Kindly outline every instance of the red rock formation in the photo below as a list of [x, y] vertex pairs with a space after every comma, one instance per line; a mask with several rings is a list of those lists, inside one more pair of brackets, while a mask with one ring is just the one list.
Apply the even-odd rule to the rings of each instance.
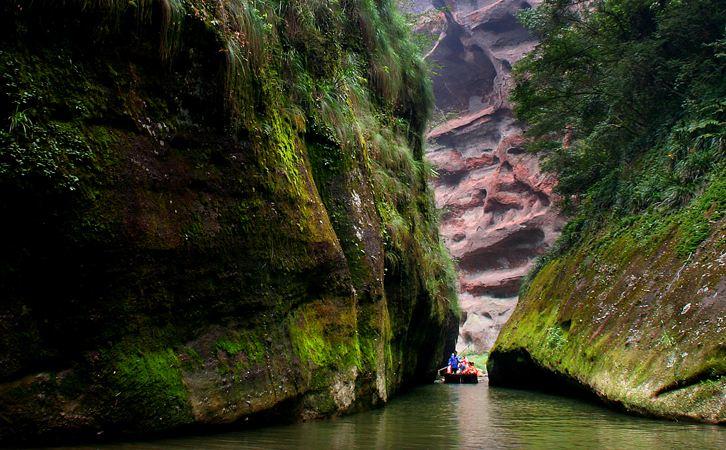
[[[525, 0], [446, 0], [434, 0], [441, 11], [434, 20], [429, 15], [421, 31], [439, 34], [438, 40], [426, 57], [435, 64], [434, 87], [438, 116], [450, 118], [429, 132], [428, 158], [436, 166], [439, 176], [435, 183], [437, 205], [443, 209], [441, 232], [459, 267], [462, 309], [465, 313], [457, 348], [487, 352], [516, 305], [518, 289], [535, 258], [546, 250], [557, 237], [563, 221], [552, 207], [554, 179], [540, 172], [537, 157], [523, 151], [522, 125], [514, 119], [507, 97], [511, 82], [511, 66], [535, 45], [533, 38], [516, 20], [517, 11], [533, 6]], [[418, 11], [424, 10], [419, 1]]]

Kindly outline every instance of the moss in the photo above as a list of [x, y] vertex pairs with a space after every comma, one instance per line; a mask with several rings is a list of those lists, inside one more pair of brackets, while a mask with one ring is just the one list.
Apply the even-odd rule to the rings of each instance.
[[119, 356], [113, 375], [110, 381], [125, 405], [126, 413], [133, 417], [133, 422], [143, 430], [158, 430], [190, 423], [192, 419], [187, 391], [182, 380], [180, 360], [173, 350], [169, 349], [163, 351], [124, 355]]
[[253, 331], [243, 330], [220, 339], [216, 341], [215, 348], [224, 352], [231, 356], [243, 355], [249, 364], [260, 364], [264, 362], [267, 351], [266, 347]]
[[[723, 275], [719, 269], [713, 269], [713, 262], [722, 252], [719, 238], [724, 226], [723, 218], [716, 214], [718, 202], [712, 194], [720, 190], [720, 182], [715, 182], [683, 209], [669, 212], [652, 210], [642, 216], [611, 221], [565, 254], [549, 260], [536, 275], [497, 341], [489, 363], [493, 367], [510, 367], [496, 362], [510, 353], [523, 352], [548, 371], [584, 385], [609, 401], [621, 402], [627, 409], [670, 417], [687, 417], [710, 421], [723, 421], [716, 396], [708, 397], [699, 384], [704, 377], [721, 377], [724, 358], [717, 327], [705, 318], [712, 314], [709, 294]], [[689, 258], [676, 250], [684, 243], [684, 233], [692, 233], [692, 221], [709, 227], [707, 235], [697, 237], [699, 244]]]
[[197, 350], [191, 347], [185, 345], [181, 350], [178, 356], [180, 361], [180, 367], [183, 372], [192, 372], [196, 370], [202, 369], [204, 366], [204, 361], [202, 357]]
[[[329, 393], [332, 380], [355, 376], [357, 402], [362, 406], [386, 398], [403, 384], [431, 374], [445, 345], [453, 345], [455, 298], [453, 266], [437, 233], [438, 221], [422, 153], [422, 133], [432, 101], [428, 75], [391, 0], [350, 2], [146, 0], [137, 2], [29, 1], [0, 7], [0, 117], [13, 127], [0, 127], [0, 184], [8, 194], [0, 202], [3, 216], [18, 218], [3, 241], [3, 290], [10, 298], [0, 320], [18, 339], [3, 339], [0, 359], [14, 377], [68, 361], [84, 360], [75, 379], [84, 399], [91, 392], [119, 406], [108, 412], [82, 402], [77, 406], [92, 420], [77, 427], [91, 429], [93, 419], [121, 432], [160, 430], [191, 423], [235, 422], [247, 414], [273, 410], [289, 399], [294, 411], [308, 394], [319, 396], [317, 409], [328, 415], [339, 407]], [[47, 408], [47, 422], [55, 421], [67, 405], [61, 402]], [[17, 420], [35, 424], [38, 416], [26, 415]], [[36, 349], [30, 356], [17, 354], [20, 347]]]
[[311, 364], [316, 368], [325, 368], [342, 372], [353, 366], [361, 367], [361, 353], [357, 336], [355, 311], [351, 305], [347, 308], [341, 308], [336, 305], [333, 300], [322, 300], [305, 305], [291, 315], [289, 323], [289, 332], [294, 351], [300, 360], [306, 364]]
[[567, 339], [566, 335], [563, 331], [560, 326], [552, 326], [547, 329], [546, 340], [546, 345], [551, 349], [555, 351], [559, 351], [565, 346]]
[[676, 250], [680, 257], [690, 256], [697, 248], [712, 232], [712, 225], [720, 220], [726, 213], [726, 175], [722, 173], [717, 173], [702, 195], [698, 196], [684, 212], [680, 214], [677, 222], [679, 223], [678, 240]]
[[391, 350], [391, 322], [388, 311], [386, 300], [361, 306], [358, 310], [358, 338], [361, 355], [361, 363], [360, 370], [372, 373], [377, 373], [385, 377], [386, 368], [390, 368], [394, 365]]

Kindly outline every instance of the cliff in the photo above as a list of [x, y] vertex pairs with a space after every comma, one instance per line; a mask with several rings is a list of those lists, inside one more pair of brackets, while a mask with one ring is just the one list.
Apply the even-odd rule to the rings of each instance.
[[523, 22], [538, 36], [538, 46], [515, 66], [512, 99], [517, 117], [528, 123], [529, 148], [541, 155], [543, 167], [557, 177], [556, 191], [569, 220], [554, 247], [540, 259], [525, 283], [519, 304], [498, 337], [488, 363], [491, 384], [576, 389], [634, 412], [669, 418], [721, 423], [726, 422], [726, 220], [726, 118], [724, 64], [726, 5], [714, 0], [696, 0], [689, 2], [592, 2], [544, 0], [538, 8], [522, 15]]
[[434, 164], [439, 175], [434, 182], [437, 206], [443, 210], [440, 230], [448, 248], [458, 264], [461, 306], [464, 316], [456, 348], [480, 353], [488, 351], [516, 306], [519, 287], [537, 257], [545, 252], [559, 235], [563, 220], [553, 204], [556, 199], [553, 189], [555, 178], [541, 171], [537, 155], [524, 151], [523, 125], [515, 119], [508, 98], [512, 66], [536, 44], [535, 37], [521, 26], [515, 16], [521, 11], [531, 8], [532, 3], [521, 0], [437, 2], [441, 12], [430, 11], [422, 17], [418, 32], [435, 38], [435, 43], [425, 58], [434, 66], [433, 84], [436, 102], [436, 125], [428, 134], [427, 158]]
[[[535, 277], [510, 320], [504, 327], [490, 356], [488, 367], [490, 382], [497, 385], [559, 388], [565, 385], [596, 394], [601, 399], [635, 412], [670, 418], [700, 420], [715, 423], [726, 423], [726, 224], [726, 186], [723, 179], [712, 184], [686, 208], [666, 219], [656, 213], [620, 220], [613, 219], [605, 229], [588, 235], [583, 244], [547, 263]], [[691, 251], [694, 234], [706, 232], [705, 241]]]
[[309, 2], [171, 0], [53, 1], [4, 1], [0, 16], [0, 117], [7, 120], [0, 130], [0, 215], [4, 218], [0, 262], [0, 439], [3, 443], [96, 438], [260, 421], [309, 419], [343, 413], [383, 403], [403, 386], [430, 378], [454, 343], [457, 325], [454, 270], [439, 237], [433, 196], [427, 184], [431, 169], [423, 160], [422, 136], [430, 109], [431, 89], [427, 74], [391, 1]]

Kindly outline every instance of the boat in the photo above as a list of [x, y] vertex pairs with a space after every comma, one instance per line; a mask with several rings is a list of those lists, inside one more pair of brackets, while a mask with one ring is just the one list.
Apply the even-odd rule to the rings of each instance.
[[478, 377], [476, 373], [461, 374], [455, 373], [444, 373], [444, 383], [449, 384], [478, 384]]

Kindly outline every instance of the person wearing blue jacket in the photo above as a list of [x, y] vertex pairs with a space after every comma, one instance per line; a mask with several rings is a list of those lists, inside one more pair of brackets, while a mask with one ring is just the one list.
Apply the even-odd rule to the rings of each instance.
[[456, 373], [458, 370], [459, 364], [459, 360], [457, 356], [457, 352], [455, 350], [451, 355], [448, 362], [450, 370], [450, 373]]

